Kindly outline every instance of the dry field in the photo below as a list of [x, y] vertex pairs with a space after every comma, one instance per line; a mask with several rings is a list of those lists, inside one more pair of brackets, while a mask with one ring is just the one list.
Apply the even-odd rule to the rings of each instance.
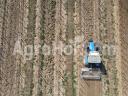
[[[128, 44], [127, 35], [128, 37], [128, 5], [127, 7], [128, 1], [126, 0], [0, 0], [0, 96], [128, 96], [127, 88], [128, 80], [127, 71], [128, 65], [127, 67], [128, 59], [127, 61], [128, 54], [127, 50]], [[107, 75], [102, 76], [102, 81], [90, 80], [82, 80], [80, 77], [80, 71], [83, 66], [84, 68], [83, 60], [85, 51], [82, 44], [86, 44], [91, 37], [97, 42], [101, 45], [101, 51], [103, 63], [107, 71]], [[55, 47], [59, 48], [61, 45], [60, 41], [65, 45], [77, 46], [76, 50], [72, 54], [68, 55], [58, 49], [54, 49]], [[50, 55], [46, 55], [42, 54], [42, 47], [48, 45], [53, 50]], [[25, 60], [29, 55], [24, 53], [25, 49], [24, 48], [29, 45], [32, 45], [32, 49], [27, 49], [28, 53], [32, 50], [32, 60]], [[14, 54], [14, 50], [16, 46], [16, 44], [20, 44], [19, 49], [24, 49], [22, 54], [18, 53]], [[109, 49], [111, 46], [115, 48], [115, 54], [107, 54], [114, 51], [113, 49]], [[71, 51], [67, 49], [66, 52]]]

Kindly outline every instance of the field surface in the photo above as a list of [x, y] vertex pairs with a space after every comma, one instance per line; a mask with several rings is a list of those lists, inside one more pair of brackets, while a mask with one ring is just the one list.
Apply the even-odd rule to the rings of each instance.
[[[128, 17], [128, 13], [127, 0], [66, 0], [0, 0], [0, 96], [128, 96], [127, 87], [128, 81], [127, 74], [127, 52], [123, 50], [127, 49], [128, 43], [124, 40], [127, 40], [127, 24], [128, 19], [123, 19]], [[103, 75], [101, 81], [93, 80], [84, 80], [80, 78], [80, 71], [84, 66], [83, 59], [85, 54], [84, 44], [88, 44], [88, 40], [92, 38], [100, 45], [101, 49], [100, 51], [103, 63], [104, 66], [107, 72], [107, 75]], [[70, 48], [74, 48], [76, 50], [71, 51]], [[47, 46], [49, 46], [51, 51], [47, 51], [49, 50]], [[66, 45], [68, 48], [64, 49]], [[69, 52], [72, 52], [69, 56]], [[123, 54], [126, 54], [125, 58]], [[27, 54], [25, 53], [27, 50]]]

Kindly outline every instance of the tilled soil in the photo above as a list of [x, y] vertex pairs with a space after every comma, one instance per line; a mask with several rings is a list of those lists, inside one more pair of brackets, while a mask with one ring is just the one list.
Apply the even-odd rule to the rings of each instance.
[[[116, 58], [117, 54], [113, 56], [109, 56], [105, 50], [103, 50], [104, 44], [109, 45], [107, 46], [118, 44], [118, 40], [117, 31], [115, 22], [117, 9], [113, 6], [117, 6], [115, 1], [111, 0], [49, 0], [1, 0], [0, 3], [0, 96], [119, 96], [117, 91], [118, 87], [117, 74], [117, 66]], [[80, 72], [82, 67], [84, 67], [83, 60], [85, 53], [84, 44], [87, 44], [90, 38], [92, 38], [97, 42], [101, 44], [101, 51], [104, 65], [107, 71], [107, 75], [103, 76], [101, 81], [91, 80], [84, 80], [80, 78]], [[32, 45], [32, 51], [33, 51], [31, 60], [25, 60], [25, 54], [13, 54], [15, 47], [16, 42], [20, 42], [22, 50], [27, 45]], [[72, 54], [68, 55], [63, 52], [60, 52], [60, 49], [54, 49], [55, 47], [60, 48], [61, 44], [59, 43], [62, 42], [65, 46], [70, 45], [77, 48]], [[47, 55], [42, 54], [42, 47], [48, 45], [52, 49], [51, 54]], [[64, 48], [64, 46], [61, 47]], [[52, 51], [55, 50], [55, 52]]]

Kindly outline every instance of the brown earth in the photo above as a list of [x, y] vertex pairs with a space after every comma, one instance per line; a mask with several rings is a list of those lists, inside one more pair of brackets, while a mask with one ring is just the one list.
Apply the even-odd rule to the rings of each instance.
[[[128, 80], [127, 71], [127, 58], [128, 54], [127, 49], [128, 43], [127, 36], [128, 32], [127, 28], [128, 24], [128, 1], [126, 0], [0, 0], [0, 96], [128, 96], [127, 87]], [[100, 43], [101, 47], [101, 51], [103, 63], [107, 71], [107, 75], [102, 76], [102, 81], [90, 80], [82, 80], [80, 77], [80, 71], [83, 66], [83, 60], [85, 53], [83, 46], [92, 37], [96, 42]], [[25, 60], [25, 55], [17, 54], [13, 54], [17, 40], [21, 43], [21, 49], [28, 45], [32, 45], [32, 50], [33, 52], [31, 60]], [[76, 50], [70, 55], [66, 55], [63, 51], [61, 55], [59, 49], [54, 49], [56, 44], [57, 48], [61, 46], [60, 41], [65, 45], [72, 45], [74, 48], [74, 42], [77, 46]], [[41, 54], [41, 49], [44, 45], [48, 45], [55, 50], [55, 53], [52, 51], [50, 55], [45, 55]], [[114, 49], [110, 49], [114, 47], [116, 51], [115, 54], [109, 54], [113, 52], [114, 53]], [[36, 45], [42, 46], [40, 47]]]

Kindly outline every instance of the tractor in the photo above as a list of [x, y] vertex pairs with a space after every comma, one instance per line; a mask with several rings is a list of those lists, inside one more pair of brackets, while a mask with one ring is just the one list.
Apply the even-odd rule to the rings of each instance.
[[95, 43], [94, 43], [93, 39], [90, 39], [88, 43], [88, 46], [87, 46], [84, 58], [84, 66], [81, 70], [81, 74], [80, 74], [82, 79], [93, 80], [101, 80], [101, 64], [102, 62], [99, 50], [99, 47], [96, 47]]

